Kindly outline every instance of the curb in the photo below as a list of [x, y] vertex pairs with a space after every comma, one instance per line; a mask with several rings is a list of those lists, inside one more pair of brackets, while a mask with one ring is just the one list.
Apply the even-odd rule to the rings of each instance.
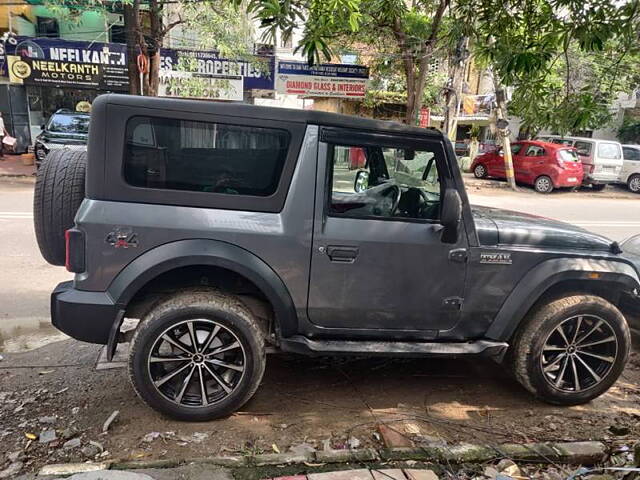
[[294, 454], [263, 454], [251, 456], [232, 456], [187, 458], [180, 460], [143, 460], [112, 462], [110, 468], [116, 470], [127, 470], [157, 468], [170, 468], [186, 464], [207, 464], [230, 468], [240, 468], [282, 465], [294, 465], [389, 461], [416, 461], [436, 463], [445, 462], [454, 464], [487, 462], [502, 458], [508, 458], [517, 462], [530, 463], [560, 463], [574, 465], [590, 465], [602, 462], [607, 454], [607, 447], [603, 442], [588, 441], [580, 442], [515, 444], [505, 444], [498, 446], [464, 444], [448, 447], [444, 446], [417, 448], [367, 449], [347, 450], [333, 450], [313, 452], [304, 455]]

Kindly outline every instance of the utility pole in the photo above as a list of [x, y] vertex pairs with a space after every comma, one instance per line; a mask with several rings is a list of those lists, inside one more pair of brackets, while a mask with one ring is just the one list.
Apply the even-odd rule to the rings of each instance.
[[446, 101], [444, 119], [444, 130], [450, 140], [455, 142], [457, 133], [457, 120], [462, 100], [462, 89], [467, 62], [469, 55], [468, 47], [469, 37], [461, 37], [458, 41], [452, 63], [449, 80], [445, 96]]
[[513, 162], [510, 141], [510, 132], [508, 128], [507, 114], [506, 97], [505, 90], [494, 71], [493, 76], [494, 89], [496, 100], [496, 130], [502, 139], [503, 153], [507, 181], [510, 187], [515, 191], [517, 191], [513, 166]]

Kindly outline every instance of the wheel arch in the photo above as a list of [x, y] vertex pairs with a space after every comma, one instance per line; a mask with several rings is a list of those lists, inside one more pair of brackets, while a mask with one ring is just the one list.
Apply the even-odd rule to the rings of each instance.
[[640, 279], [635, 269], [630, 265], [621, 261], [597, 259], [575, 258], [573, 259], [554, 259], [545, 261], [532, 269], [521, 279], [505, 301], [486, 333], [486, 338], [503, 341], [509, 341], [531, 309], [542, 299], [560, 296], [565, 293], [589, 293], [601, 296], [614, 304], [618, 303], [622, 294], [640, 287]]
[[[224, 242], [205, 239], [194, 239], [173, 242], [159, 246], [141, 255], [131, 262], [116, 276], [107, 290], [108, 294], [121, 309], [126, 310], [139, 293], [147, 286], [164, 275], [169, 275], [173, 272], [190, 268], [207, 268], [230, 272], [253, 284], [269, 303], [273, 311], [277, 335], [290, 336], [297, 330], [297, 317], [294, 305], [289, 292], [283, 281], [264, 261], [254, 254], [240, 247]], [[114, 328], [119, 328], [121, 321], [116, 321]]]

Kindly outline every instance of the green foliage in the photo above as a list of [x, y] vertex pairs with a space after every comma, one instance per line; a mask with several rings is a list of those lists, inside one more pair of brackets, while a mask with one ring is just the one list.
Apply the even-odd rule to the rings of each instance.
[[634, 121], [628, 121], [623, 124], [618, 131], [618, 137], [622, 143], [631, 143], [640, 144], [640, 120], [636, 120]]

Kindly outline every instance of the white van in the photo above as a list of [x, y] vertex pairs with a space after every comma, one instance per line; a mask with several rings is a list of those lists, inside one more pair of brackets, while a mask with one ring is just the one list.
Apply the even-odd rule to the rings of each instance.
[[573, 146], [576, 150], [583, 165], [584, 173], [583, 185], [591, 185], [594, 190], [603, 190], [607, 184], [614, 183], [618, 183], [623, 169], [623, 158], [622, 145], [614, 141], [568, 136], [564, 137], [557, 135], [544, 135], [536, 137], [538, 140]]
[[620, 183], [626, 184], [629, 190], [635, 193], [640, 193], [640, 145], [622, 145], [624, 165], [620, 177]]

